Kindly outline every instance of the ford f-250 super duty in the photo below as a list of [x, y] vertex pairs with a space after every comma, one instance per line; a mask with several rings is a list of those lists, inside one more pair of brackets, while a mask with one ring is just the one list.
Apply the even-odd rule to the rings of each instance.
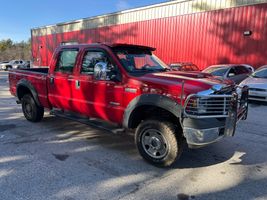
[[230, 81], [219, 80], [207, 74], [192, 72], [181, 72], [173, 71], [152, 53], [156, 49], [146, 46], [123, 44], [98, 44], [91, 44], [63, 46], [56, 49], [50, 64], [49, 68], [38, 68], [18, 70], [11, 70], [9, 74], [10, 92], [17, 97], [17, 102], [22, 104], [22, 109], [26, 119], [33, 122], [38, 122], [43, 118], [44, 108], [63, 113], [77, 113], [83, 116], [97, 118], [115, 123], [129, 130], [135, 130], [135, 139], [138, 150], [144, 159], [158, 166], [171, 166], [179, 157], [185, 142], [191, 147], [201, 147], [217, 141], [226, 136], [233, 136], [237, 122], [241, 119], [246, 119], [248, 106], [247, 100], [248, 94], [247, 87], [239, 88]]

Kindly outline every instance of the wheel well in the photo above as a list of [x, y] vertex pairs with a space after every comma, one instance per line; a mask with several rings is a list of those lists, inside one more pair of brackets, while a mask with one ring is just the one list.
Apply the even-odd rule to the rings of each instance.
[[24, 95], [27, 94], [32, 94], [30, 90], [30, 89], [25, 86], [19, 86], [17, 89], [17, 96], [20, 101]]
[[145, 106], [140, 106], [134, 109], [131, 114], [129, 118], [129, 121], [128, 128], [134, 129], [135, 128], [144, 120], [151, 118], [158, 118], [166, 120], [178, 125], [180, 124], [179, 118], [177, 117], [169, 111], [165, 109], [156, 106], [152, 106], [144, 105]]

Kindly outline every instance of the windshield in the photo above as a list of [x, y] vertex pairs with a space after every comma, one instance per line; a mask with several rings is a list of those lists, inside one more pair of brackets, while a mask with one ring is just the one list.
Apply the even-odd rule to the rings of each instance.
[[260, 69], [254, 72], [251, 76], [255, 78], [267, 78], [267, 68], [262, 68], [264, 69]]
[[229, 68], [223, 67], [212, 67], [208, 68], [202, 71], [205, 73], [209, 73], [213, 75], [214, 76], [224, 76], [226, 73], [228, 69]]
[[115, 52], [118, 57], [119, 58], [121, 63], [128, 72], [134, 72], [132, 73], [139, 72], [147, 72], [164, 71], [170, 68], [163, 62], [149, 51], [145, 50], [128, 49], [124, 49], [122, 50], [116, 50]]
[[186, 65], [182, 67], [181, 70], [182, 71], [199, 71], [198, 67], [195, 65]]

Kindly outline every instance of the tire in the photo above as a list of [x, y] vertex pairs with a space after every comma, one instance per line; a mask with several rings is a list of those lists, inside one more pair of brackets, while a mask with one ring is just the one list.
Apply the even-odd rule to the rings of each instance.
[[145, 160], [154, 165], [158, 167], [167, 167], [173, 165], [179, 158], [182, 152], [183, 148], [183, 141], [182, 134], [179, 130], [173, 123], [163, 120], [156, 120], [146, 120], [140, 123], [136, 130], [135, 137], [135, 141], [140, 154]]
[[8, 71], [12, 69], [12, 67], [10, 66], [6, 66], [6, 71]]
[[38, 122], [42, 120], [44, 113], [44, 108], [37, 105], [33, 98], [31, 94], [25, 94], [22, 98], [22, 110], [25, 117], [28, 121], [34, 122]]

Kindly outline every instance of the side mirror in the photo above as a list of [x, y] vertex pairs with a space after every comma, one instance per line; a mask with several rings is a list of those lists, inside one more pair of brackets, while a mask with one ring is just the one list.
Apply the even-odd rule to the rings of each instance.
[[[106, 80], [117, 81], [121, 81], [121, 77], [119, 72], [118, 74], [118, 70], [117, 67], [108, 67], [108, 64], [104, 62], [99, 62], [95, 65], [94, 70], [94, 78], [97, 80]], [[109, 68], [111, 69], [108, 69]]]
[[102, 62], [98, 62], [94, 67], [94, 78], [97, 80], [107, 80], [107, 63]]

